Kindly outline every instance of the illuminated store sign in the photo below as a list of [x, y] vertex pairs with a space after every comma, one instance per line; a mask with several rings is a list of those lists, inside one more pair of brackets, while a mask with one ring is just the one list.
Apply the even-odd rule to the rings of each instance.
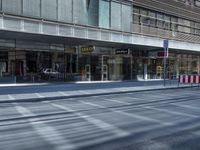
[[95, 46], [89, 46], [87, 47], [81, 47], [81, 52], [86, 53], [92, 52], [95, 51]]

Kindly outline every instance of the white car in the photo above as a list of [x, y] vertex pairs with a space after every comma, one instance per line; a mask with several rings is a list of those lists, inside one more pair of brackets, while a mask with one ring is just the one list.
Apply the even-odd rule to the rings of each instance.
[[57, 71], [53, 71], [53, 69], [51, 68], [46, 68], [47, 69], [43, 69], [42, 73], [45, 75], [48, 75], [52, 77], [57, 77], [57, 75], [61, 74]]

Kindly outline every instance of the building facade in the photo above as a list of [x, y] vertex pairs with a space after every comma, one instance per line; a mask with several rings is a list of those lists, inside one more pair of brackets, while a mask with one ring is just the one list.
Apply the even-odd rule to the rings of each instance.
[[180, 74], [200, 74], [200, 68], [200, 0], [99, 0], [0, 0], [0, 83], [5, 82], [22, 82], [71, 81], [95, 81], [118, 80], [135, 80], [162, 79], [164, 74], [164, 65], [163, 40], [168, 38], [169, 44], [168, 55], [166, 67], [166, 78], [175, 78]]

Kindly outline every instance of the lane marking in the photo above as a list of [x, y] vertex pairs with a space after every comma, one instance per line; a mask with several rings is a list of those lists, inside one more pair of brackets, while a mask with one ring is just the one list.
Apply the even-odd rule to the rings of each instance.
[[16, 100], [16, 98], [11, 95], [8, 95], [9, 100]]
[[161, 120], [151, 118], [147, 117], [146, 117], [139, 115], [134, 114], [125, 112], [124, 111], [114, 110], [116, 112], [130, 117], [135, 118], [142, 120], [147, 121], [158, 123], [165, 126], [169, 126], [173, 125], [173, 123], [161, 121]]
[[[39, 135], [45, 140], [51, 144], [56, 146], [56, 148], [54, 149], [63, 150], [71, 150], [77, 148], [73, 145], [58, 132], [52, 127], [45, 124], [44, 122], [37, 118], [29, 118], [31, 119], [26, 119], [28, 120], [30, 125], [32, 125], [32, 126], [37, 133]], [[33, 113], [28, 109], [24, 107], [17, 105], [15, 107], [16, 109], [22, 116], [27, 117], [35, 116], [37, 115]]]
[[35, 93], [35, 95], [39, 98], [45, 98], [45, 96], [44, 96], [39, 93]]
[[132, 104], [130, 103], [121, 101], [113, 99], [103, 99], [105, 100], [118, 103], [128, 105]]
[[68, 112], [74, 112], [74, 114], [80, 117], [81, 118], [82, 118], [98, 127], [99, 128], [108, 132], [112, 132], [113, 133], [118, 137], [124, 137], [129, 135], [131, 133], [128, 133], [128, 132], [121, 129], [111, 124], [107, 123], [103, 121], [92, 117], [88, 115], [82, 114], [84, 113], [77, 112], [77, 111], [72, 109], [65, 106], [60, 105], [53, 103], [51, 103], [52, 106], [62, 109]]
[[[146, 117], [139, 115], [129, 113], [119, 110], [109, 109], [108, 107], [108, 110], [112, 110], [110, 111], [118, 113], [125, 115], [126, 116], [128, 116], [132, 118], [136, 118], [141, 120], [153, 122], [158, 123], [162, 125], [169, 126], [173, 125], [173, 123], [166, 122], [159, 120], [147, 117]], [[101, 105], [95, 104], [90, 102], [86, 102], [87, 104], [101, 108], [107, 108]]]
[[178, 112], [164, 109], [157, 108], [153, 107], [145, 106], [144, 108], [150, 109], [163, 112], [171, 114], [182, 115], [180, 116], [185, 116], [193, 118], [195, 118], [200, 117], [195, 115], [184, 113]]
[[92, 94], [92, 93], [87, 91], [81, 90], [76, 92], [79, 92], [77, 93], [84, 94]]
[[68, 96], [70, 95], [61, 91], [58, 92], [58, 93], [64, 96]]
[[90, 102], [80, 101], [81, 103], [93, 106], [99, 108], [106, 108], [106, 107], [95, 104]]
[[176, 104], [172, 103], [171, 105], [172, 105], [185, 108], [193, 109], [200, 110], [200, 107], [193, 106], [182, 104]]

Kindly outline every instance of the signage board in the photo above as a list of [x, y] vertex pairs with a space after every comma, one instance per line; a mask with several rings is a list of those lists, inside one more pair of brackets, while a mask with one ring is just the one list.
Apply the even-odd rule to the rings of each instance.
[[129, 49], [116, 49], [115, 52], [116, 55], [128, 55], [129, 53]]
[[65, 48], [64, 51], [66, 53], [76, 53], [76, 48], [74, 47], [68, 47], [70, 48]]
[[89, 46], [85, 47], [81, 47], [81, 52], [84, 53], [90, 53], [94, 51], [95, 51], [95, 46]]
[[168, 57], [168, 51], [169, 41], [167, 40], [163, 40], [164, 54], [163, 56]]

